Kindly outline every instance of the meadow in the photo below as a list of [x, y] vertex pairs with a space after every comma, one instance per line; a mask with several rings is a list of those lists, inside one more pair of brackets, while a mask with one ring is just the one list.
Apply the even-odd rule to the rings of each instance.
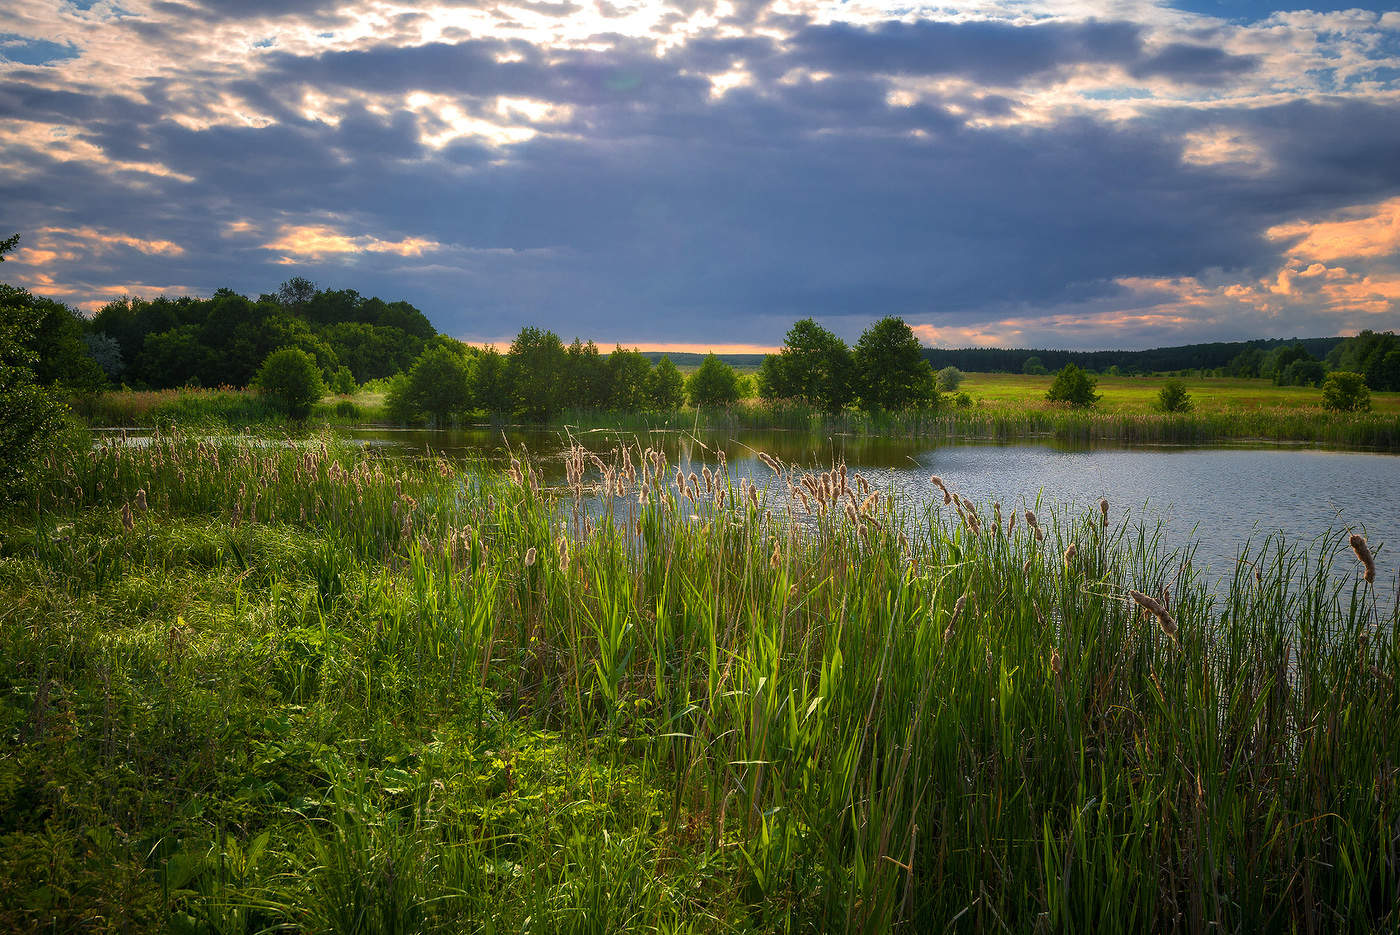
[[1400, 927], [1400, 632], [1392, 556], [1348, 552], [1341, 530], [1310, 543], [1259, 542], [1242, 554], [1233, 576], [1210, 587], [1193, 568], [1192, 549], [1166, 549], [1152, 524], [1108, 502], [1086, 515], [1011, 513], [946, 492], [921, 511], [878, 495], [856, 473], [773, 462], [766, 490], [731, 483], [722, 460], [686, 477], [651, 450], [569, 454], [566, 484], [545, 489], [524, 451], [504, 474], [472, 463], [384, 458], [333, 438], [196, 438], [174, 433], [137, 448], [78, 439], [46, 460], [0, 535], [0, 926], [8, 930], [441, 932], [1046, 931], [1381, 931]]
[[[644, 430], [662, 425], [715, 429], [780, 429], [813, 433], [884, 434], [935, 439], [1053, 439], [1072, 444], [1103, 442], [1129, 444], [1295, 443], [1338, 448], [1400, 450], [1400, 393], [1372, 393], [1373, 411], [1340, 415], [1320, 407], [1321, 391], [1311, 387], [1277, 387], [1269, 380], [1207, 377], [1185, 379], [1194, 406], [1190, 413], [1162, 413], [1153, 408], [1166, 377], [1099, 377], [1102, 400], [1091, 410], [1070, 409], [1044, 400], [1051, 378], [1047, 376], [969, 373], [960, 390], [971, 398], [970, 406], [957, 406], [950, 395], [936, 412], [870, 413], [852, 410], [831, 416], [805, 404], [745, 399], [731, 409], [686, 409], [670, 413], [565, 410], [551, 424]], [[73, 410], [86, 424], [97, 427], [236, 427], [283, 424], [284, 418], [256, 392], [226, 388], [149, 391], [117, 391], [74, 399]], [[387, 422], [384, 381], [375, 381], [349, 396], [327, 396], [314, 406], [309, 422], [314, 425], [353, 426]], [[475, 413], [469, 420], [500, 421], [486, 413]]]

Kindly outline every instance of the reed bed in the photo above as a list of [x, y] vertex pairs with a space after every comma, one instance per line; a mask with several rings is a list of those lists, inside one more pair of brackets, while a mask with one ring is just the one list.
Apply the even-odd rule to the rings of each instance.
[[917, 512], [838, 464], [817, 471], [765, 457], [767, 484], [732, 483], [722, 458], [684, 474], [658, 450], [570, 451], [564, 485], [548, 490], [523, 451], [503, 473], [441, 459], [393, 460], [324, 437], [287, 443], [158, 435], [146, 448], [107, 442], [51, 456], [0, 539], [0, 926], [12, 929], [231, 931], [1386, 931], [1400, 927], [1400, 630], [1389, 551], [1335, 532], [1303, 547], [1271, 539], [1243, 552], [1232, 579], [1207, 588], [1186, 550], [1167, 550], [1155, 529], [1105, 502], [1084, 516], [975, 503], [939, 479], [944, 496]]

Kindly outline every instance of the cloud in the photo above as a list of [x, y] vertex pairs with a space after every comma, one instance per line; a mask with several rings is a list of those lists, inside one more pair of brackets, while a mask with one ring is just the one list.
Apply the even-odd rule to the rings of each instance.
[[1164, 339], [1318, 333], [1392, 318], [1400, 170], [1400, 24], [1373, 13], [1282, 14], [1236, 22], [1148, 5], [977, 2], [953, 11], [870, 2], [652, 3], [605, 9], [595, 2], [452, 3], [405, 10], [383, 5], [123, 2], [121, 10], [15, 0], [14, 35], [63, 43], [79, 53], [55, 66], [0, 65], [0, 198], [8, 223], [26, 234], [25, 261], [4, 269], [73, 302], [102, 302], [106, 289], [149, 282], [206, 294], [223, 285], [256, 295], [296, 272], [326, 284], [412, 300], [448, 333], [488, 341], [531, 322], [608, 343], [771, 347], [796, 317], [814, 314], [850, 340], [879, 314], [904, 314], [929, 342], [1139, 346]]

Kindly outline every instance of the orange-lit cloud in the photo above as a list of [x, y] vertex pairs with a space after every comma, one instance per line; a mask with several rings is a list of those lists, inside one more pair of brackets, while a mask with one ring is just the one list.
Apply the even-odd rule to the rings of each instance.
[[403, 257], [416, 257], [441, 248], [441, 243], [421, 238], [411, 237], [396, 241], [383, 240], [369, 235], [354, 237], [342, 233], [327, 225], [282, 225], [276, 239], [262, 245], [266, 249], [284, 254], [280, 262], [289, 264], [308, 259], [319, 260], [327, 257], [369, 253], [391, 254]]
[[1297, 240], [1289, 249], [1291, 255], [1323, 261], [1357, 257], [1400, 256], [1400, 198], [1394, 198], [1376, 205], [1353, 208], [1343, 212], [1343, 219], [1320, 222], [1299, 221], [1272, 227], [1265, 232], [1271, 240]]

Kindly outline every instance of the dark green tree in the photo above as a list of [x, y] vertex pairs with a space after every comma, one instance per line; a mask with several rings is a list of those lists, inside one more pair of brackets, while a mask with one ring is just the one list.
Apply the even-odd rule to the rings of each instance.
[[555, 332], [527, 326], [519, 332], [507, 355], [507, 367], [510, 385], [514, 395], [514, 409], [525, 418], [537, 422], [547, 422], [561, 407], [567, 352]]
[[786, 335], [784, 346], [777, 355], [768, 355], [759, 369], [758, 395], [771, 399], [799, 399], [829, 412], [838, 412], [847, 406], [854, 395], [854, 367], [851, 353], [843, 341], [812, 319], [808, 318], [795, 322]]
[[292, 419], [302, 421], [308, 417], [312, 407], [326, 392], [320, 369], [313, 358], [300, 348], [288, 347], [271, 352], [255, 375], [254, 385]]
[[722, 361], [714, 354], [710, 352], [703, 360], [700, 366], [686, 381], [687, 396], [693, 406], [729, 407], [739, 400], [738, 376], [734, 369]]
[[[9, 499], [15, 495], [23, 478], [42, 453], [45, 446], [62, 426], [64, 408], [53, 393], [41, 385], [36, 372], [37, 356], [31, 345], [42, 315], [34, 308], [0, 301], [0, 499]], [[19, 234], [0, 242], [0, 262], [19, 242]]]
[[83, 320], [75, 311], [62, 303], [36, 296], [23, 289], [0, 283], [0, 305], [28, 309], [27, 345], [34, 355], [34, 374], [41, 384], [75, 390], [95, 390], [106, 382], [106, 376], [89, 351]]
[[1325, 379], [1322, 385], [1322, 401], [1324, 406], [1330, 410], [1342, 412], [1358, 412], [1369, 411], [1371, 407], [1370, 392], [1362, 374], [1349, 371], [1332, 371]]
[[427, 348], [403, 378], [394, 380], [386, 403], [391, 413], [403, 421], [418, 421], [420, 417], [426, 417], [438, 428], [447, 426], [453, 418], [467, 410], [471, 403], [472, 371], [466, 354], [440, 345], [432, 345]]
[[568, 408], [598, 410], [610, 405], [611, 361], [604, 359], [595, 343], [591, 340], [584, 344], [576, 337], [566, 352], [562, 405]]
[[875, 322], [861, 336], [855, 348], [854, 359], [861, 406], [868, 411], [892, 411], [933, 406], [937, 404], [937, 392], [934, 372], [922, 353], [922, 348], [912, 330], [901, 318], [890, 316]]
[[607, 404], [611, 408], [626, 411], [640, 411], [649, 408], [649, 394], [652, 366], [649, 360], [636, 349], [623, 349], [619, 344], [608, 357], [609, 398]]
[[486, 412], [496, 415], [508, 413], [513, 406], [513, 396], [506, 358], [492, 346], [488, 346], [477, 354], [475, 363], [474, 400], [476, 406]]
[[668, 356], [663, 356], [657, 363], [651, 373], [648, 383], [648, 396], [649, 408], [659, 411], [668, 412], [679, 409], [683, 406], [685, 398], [685, 388], [684, 377]]
[[1097, 380], [1079, 367], [1073, 364], [1066, 364], [1056, 375], [1046, 395], [1046, 399], [1052, 402], [1065, 403], [1076, 408], [1088, 408], [1094, 406], [1102, 397], [1095, 392]]
[[1048, 373], [1047, 369], [1039, 356], [1032, 355], [1026, 358], [1022, 366], [1022, 373], [1030, 375], [1044, 375]]

